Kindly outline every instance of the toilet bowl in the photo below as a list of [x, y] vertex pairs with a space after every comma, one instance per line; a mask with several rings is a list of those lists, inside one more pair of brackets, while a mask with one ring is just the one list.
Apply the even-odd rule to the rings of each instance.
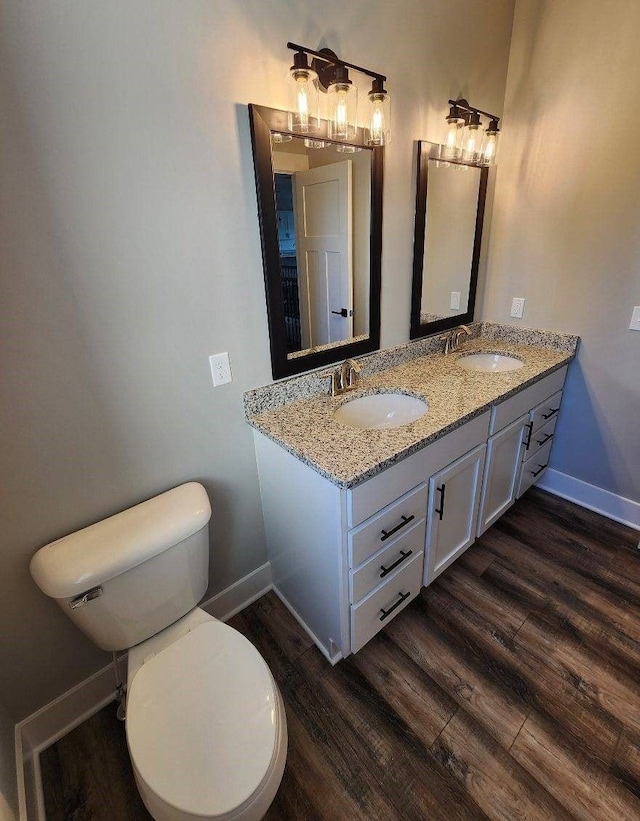
[[126, 708], [126, 737], [137, 787], [149, 812], [158, 821], [259, 821], [274, 799], [283, 774], [287, 749], [286, 717], [282, 697], [263, 657], [243, 635], [196, 606], [206, 590], [208, 578], [208, 522], [212, 511], [204, 488], [197, 483], [186, 484], [41, 548], [31, 561], [32, 578], [97, 645], [106, 650], [128, 649], [128, 674]]
[[126, 728], [127, 740], [137, 786], [147, 808], [158, 821], [186, 821], [190, 819], [260, 819], [271, 804], [282, 778], [287, 748], [286, 721], [281, 696], [266, 664], [252, 644], [241, 633], [196, 609], [163, 633], [131, 649], [129, 662]]

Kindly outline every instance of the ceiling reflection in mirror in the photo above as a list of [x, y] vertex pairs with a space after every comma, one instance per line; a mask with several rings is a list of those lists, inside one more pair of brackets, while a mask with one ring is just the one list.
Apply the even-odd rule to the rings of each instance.
[[415, 338], [449, 328], [473, 319], [486, 190], [487, 169], [472, 165], [443, 161], [437, 158], [437, 147], [422, 141], [419, 145], [414, 254], [414, 270], [411, 325], [411, 337]]
[[371, 197], [371, 150], [341, 146], [297, 137], [285, 141], [280, 135], [271, 141], [282, 296], [284, 308], [287, 357], [292, 358], [355, 340], [369, 338], [369, 296]]
[[277, 378], [378, 349], [379, 334], [382, 192], [382, 149], [366, 146], [361, 129], [352, 143], [338, 143], [327, 138], [325, 121], [320, 132], [312, 138], [287, 133], [287, 112], [251, 105], [250, 112], [266, 290], [273, 376]]

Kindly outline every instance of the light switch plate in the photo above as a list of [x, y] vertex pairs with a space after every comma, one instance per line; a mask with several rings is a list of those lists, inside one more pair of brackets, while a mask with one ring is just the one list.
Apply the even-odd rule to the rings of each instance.
[[640, 331], [640, 306], [635, 306], [633, 310], [631, 321], [629, 327], [630, 330], [635, 330]]

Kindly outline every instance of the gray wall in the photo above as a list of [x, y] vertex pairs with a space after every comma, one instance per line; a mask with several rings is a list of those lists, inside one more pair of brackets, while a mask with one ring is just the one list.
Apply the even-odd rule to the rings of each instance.
[[0, 821], [15, 821], [18, 815], [17, 783], [16, 778], [15, 755], [14, 726], [9, 714], [4, 705], [0, 702]]
[[552, 464], [558, 471], [640, 503], [640, 333], [628, 330], [633, 306], [640, 304], [640, 155], [635, 144], [640, 127], [640, 107], [635, 104], [640, 65], [637, 33], [640, 29], [640, 3], [627, 0], [517, 0], [505, 106], [505, 120], [494, 202], [485, 318], [508, 322], [512, 296], [526, 297], [523, 325], [577, 333], [583, 338], [577, 365], [572, 368], [565, 397]]
[[[7, 0], [2, 7], [2, 183], [0, 254], [2, 293], [2, 506], [0, 594], [3, 638], [0, 653], [0, 689], [16, 721], [108, 662], [33, 585], [27, 563], [40, 545], [190, 478], [203, 481], [214, 503], [210, 594], [224, 588], [267, 560], [251, 432], [243, 420], [241, 392], [271, 380], [262, 271], [246, 103], [286, 107], [287, 40], [331, 47], [347, 59], [386, 73], [393, 96], [395, 133], [386, 158], [382, 314], [385, 347], [408, 339], [413, 228], [415, 139], [439, 140], [448, 96], [463, 94], [490, 110], [502, 108], [514, 0], [413, 0], [379, 3], [373, 14], [370, 2], [263, 0], [111, 0], [107, 3]], [[233, 384], [212, 389], [207, 356], [226, 349], [231, 354]]]

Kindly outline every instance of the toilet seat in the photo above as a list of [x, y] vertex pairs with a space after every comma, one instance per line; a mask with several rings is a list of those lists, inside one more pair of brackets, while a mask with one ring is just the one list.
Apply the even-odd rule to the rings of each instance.
[[136, 776], [160, 801], [180, 814], [213, 818], [233, 817], [265, 788], [265, 781], [282, 777], [274, 772], [284, 766], [282, 745], [283, 715], [279, 693], [267, 665], [252, 644], [233, 628], [212, 619], [196, 625], [187, 633], [144, 662], [131, 680], [127, 700], [127, 741]]

